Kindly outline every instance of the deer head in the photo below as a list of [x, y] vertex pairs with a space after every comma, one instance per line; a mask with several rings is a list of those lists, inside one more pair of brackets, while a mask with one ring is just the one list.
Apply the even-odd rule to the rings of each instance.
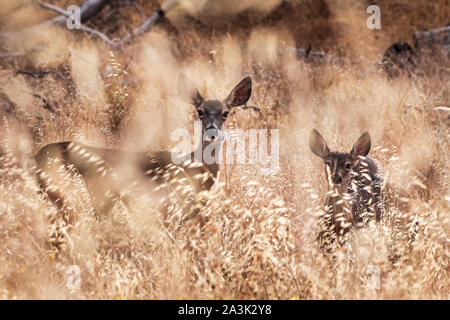
[[213, 140], [218, 137], [229, 114], [234, 107], [244, 105], [249, 99], [251, 95], [252, 85], [252, 79], [248, 76], [243, 79], [234, 87], [230, 93], [224, 100], [204, 99], [198, 90], [186, 76], [182, 73], [179, 77], [178, 82], [178, 92], [180, 97], [186, 102], [190, 103], [196, 108], [198, 116], [202, 124], [202, 130], [204, 135]]
[[309, 144], [311, 151], [317, 156], [323, 159], [325, 164], [325, 168], [328, 184], [330, 188], [335, 186], [342, 192], [346, 191], [351, 179], [351, 171], [357, 163], [360, 157], [365, 157], [369, 153], [371, 145], [371, 139], [368, 132], [364, 132], [355, 143], [349, 153], [337, 152], [331, 152], [325, 140], [315, 128], [310, 132]]

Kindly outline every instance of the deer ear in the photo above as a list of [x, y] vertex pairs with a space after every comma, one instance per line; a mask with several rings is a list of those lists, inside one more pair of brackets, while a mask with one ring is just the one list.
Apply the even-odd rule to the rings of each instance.
[[309, 145], [311, 150], [315, 155], [319, 157], [324, 158], [328, 155], [330, 151], [325, 140], [324, 139], [316, 129], [313, 129], [310, 134], [309, 141]]
[[250, 77], [251, 76], [247, 76], [236, 85], [228, 96], [225, 100], [225, 103], [228, 108], [232, 108], [233, 107], [242, 105], [246, 103], [249, 99], [251, 95], [252, 85], [252, 81]]
[[356, 142], [353, 147], [350, 153], [354, 159], [356, 159], [360, 156], [366, 157], [369, 152], [371, 147], [371, 139], [369, 134], [366, 130], [360, 137]]
[[179, 95], [184, 101], [193, 105], [197, 108], [203, 103], [204, 99], [196, 88], [184, 73], [181, 73], [178, 78], [178, 93]]

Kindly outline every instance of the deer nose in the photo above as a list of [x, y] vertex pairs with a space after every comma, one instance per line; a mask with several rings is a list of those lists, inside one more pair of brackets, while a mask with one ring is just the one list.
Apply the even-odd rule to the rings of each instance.
[[341, 176], [339, 175], [334, 175], [333, 178], [333, 183], [336, 184], [341, 184], [343, 180]]
[[205, 137], [206, 135], [207, 139], [211, 139], [213, 140], [217, 138], [219, 134], [219, 133], [218, 129], [212, 126], [211, 126], [207, 128], [205, 132]]

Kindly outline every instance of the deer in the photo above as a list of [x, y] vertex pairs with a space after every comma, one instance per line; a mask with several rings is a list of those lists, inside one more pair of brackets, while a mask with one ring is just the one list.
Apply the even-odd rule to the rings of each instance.
[[309, 145], [312, 152], [324, 161], [328, 189], [324, 207], [324, 212], [319, 218], [319, 232], [317, 239], [320, 248], [327, 253], [333, 253], [337, 248], [346, 247], [351, 261], [353, 261], [353, 235], [351, 231], [364, 228], [375, 219], [376, 223], [384, 221], [390, 226], [393, 237], [393, 242], [390, 246], [389, 260], [394, 263], [399, 259], [400, 255], [394, 243], [398, 239], [406, 240], [409, 246], [413, 244], [420, 229], [420, 221], [410, 213], [410, 197], [405, 191], [382, 178], [377, 161], [368, 155], [371, 147], [371, 138], [367, 131], [362, 134], [354, 144], [350, 152], [331, 152], [325, 140], [315, 128], [310, 132]]
[[325, 140], [317, 130], [313, 129], [310, 134], [309, 145], [313, 154], [321, 158], [324, 162], [328, 190], [324, 207], [324, 213], [320, 218], [321, 228], [317, 239], [321, 248], [330, 251], [334, 248], [342, 246], [346, 241], [346, 236], [352, 228], [361, 228], [374, 218], [377, 222], [382, 219], [383, 203], [381, 196], [381, 188], [382, 180], [378, 173], [378, 166], [375, 160], [368, 156], [371, 146], [371, 138], [367, 131], [362, 134], [354, 144], [350, 152], [331, 152]]
[[[199, 211], [199, 204], [194, 200], [197, 193], [210, 190], [218, 176], [219, 164], [215, 161], [197, 160], [195, 156], [196, 152], [202, 152], [209, 147], [216, 147], [216, 154], [220, 149], [220, 144], [225, 122], [235, 107], [245, 105], [250, 98], [252, 89], [252, 80], [248, 75], [236, 85], [225, 99], [204, 99], [198, 90], [183, 72], [178, 77], [178, 93], [181, 99], [195, 107], [202, 129], [202, 136], [196, 149], [182, 163], [174, 162], [171, 151], [141, 152], [135, 152], [89, 146], [73, 141], [60, 142], [48, 144], [41, 148], [34, 157], [36, 165], [36, 174], [39, 187], [58, 208], [62, 209], [65, 199], [57, 187], [58, 177], [58, 170], [62, 167], [69, 167], [79, 174], [84, 182], [97, 217], [105, 216], [119, 209], [126, 209], [126, 200], [121, 194], [123, 184], [129, 183], [134, 184], [138, 181], [144, 181], [144, 190], [151, 193], [173, 197], [177, 197], [178, 205], [187, 213], [183, 219], [190, 219]], [[123, 177], [119, 173], [123, 167], [124, 163], [134, 169]], [[166, 200], [162, 200], [162, 206], [167, 206]], [[189, 185], [189, 192], [184, 189]]]

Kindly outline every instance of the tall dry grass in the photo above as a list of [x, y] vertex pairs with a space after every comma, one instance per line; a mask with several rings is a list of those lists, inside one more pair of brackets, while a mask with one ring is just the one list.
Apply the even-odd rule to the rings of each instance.
[[[0, 89], [16, 107], [13, 115], [2, 110], [0, 186], [0, 297], [4, 299], [51, 299], [56, 298], [95, 299], [244, 299], [448, 299], [450, 290], [449, 209], [449, 96], [448, 59], [437, 66], [447, 72], [428, 72], [426, 76], [405, 76], [390, 80], [375, 66], [385, 47], [401, 38], [405, 39], [414, 27], [437, 27], [445, 24], [442, 7], [446, 2], [399, 1], [380, 1], [383, 14], [382, 30], [372, 32], [364, 27], [366, 15], [363, 1], [289, 1], [281, 6], [275, 1], [262, 7], [258, 1], [240, 1], [242, 7], [226, 6], [226, 23], [207, 28], [201, 18], [221, 10], [216, 1], [199, 1], [168, 16], [167, 21], [121, 52], [114, 52], [100, 41], [58, 28], [35, 30], [0, 43], [0, 49], [6, 52], [24, 52], [19, 58], [0, 60]], [[118, 219], [97, 219], [82, 180], [75, 172], [61, 172], [60, 186], [69, 202], [61, 212], [40, 192], [32, 171], [31, 155], [49, 142], [73, 140], [89, 145], [113, 147], [131, 150], [162, 150], [173, 146], [168, 134], [177, 127], [190, 128], [195, 115], [193, 109], [178, 98], [176, 91], [176, 75], [182, 70], [191, 78], [205, 97], [225, 97], [236, 82], [247, 74], [252, 75], [254, 86], [250, 104], [261, 107], [262, 117], [249, 110], [236, 109], [227, 121], [227, 128], [274, 128], [280, 130], [280, 170], [275, 174], [266, 175], [256, 166], [221, 165], [217, 182], [210, 192], [200, 195], [206, 203], [197, 217], [176, 228], [166, 228], [157, 209], [157, 199], [145, 192], [137, 192]], [[404, 231], [385, 221], [354, 232], [354, 261], [349, 261], [344, 251], [337, 251], [334, 264], [321, 253], [315, 240], [318, 217], [326, 190], [323, 164], [309, 150], [307, 139], [312, 128], [318, 128], [333, 150], [348, 151], [360, 133], [368, 129], [372, 138], [371, 155], [379, 162], [384, 178], [403, 188], [412, 199], [406, 216], [419, 222], [415, 242], [409, 242]], [[303, 46], [308, 43], [324, 50], [363, 59], [364, 64], [314, 66], [300, 61], [282, 49], [288, 46]], [[89, 25], [118, 36], [139, 21], [139, 14], [128, 8], [109, 9]], [[27, 4], [9, 15], [12, 5], [4, 3], [0, 6], [2, 30], [15, 30], [49, 17], [48, 12]], [[75, 88], [53, 74], [38, 80], [14, 73], [19, 69], [53, 69], [63, 73]], [[69, 291], [67, 270], [72, 264], [81, 268], [81, 289]], [[370, 289], [367, 284], [372, 266], [380, 268], [381, 289]], [[395, 10], [403, 12], [414, 22], [407, 31]], [[154, 2], [137, 1], [148, 16], [156, 6]], [[43, 108], [44, 102], [32, 94], [43, 96], [57, 113]], [[420, 9], [426, 12], [420, 24], [416, 18]], [[394, 208], [389, 214], [395, 217], [402, 214]], [[53, 1], [63, 8], [68, 1]], [[309, 22], [308, 13], [319, 18]], [[286, 19], [278, 19], [277, 14], [287, 14]]]

